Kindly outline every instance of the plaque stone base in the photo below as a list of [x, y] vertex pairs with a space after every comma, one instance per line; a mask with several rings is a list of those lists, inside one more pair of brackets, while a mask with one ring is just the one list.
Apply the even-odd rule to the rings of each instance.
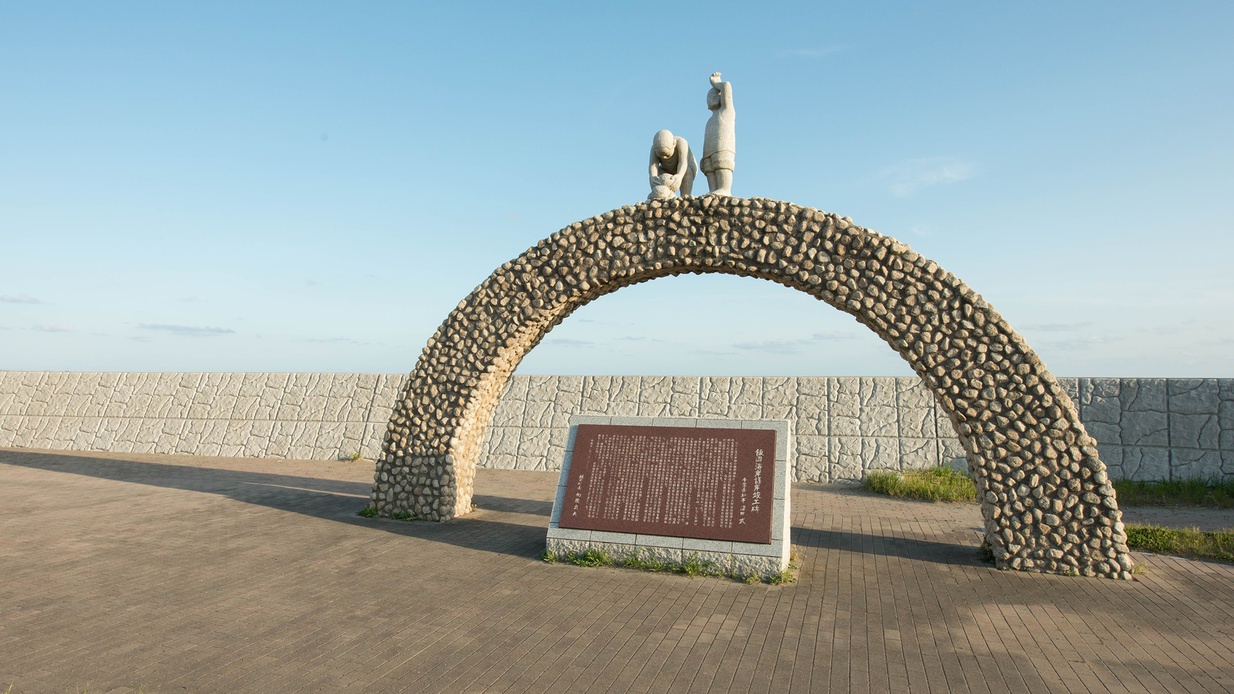
[[547, 536], [547, 552], [563, 557], [598, 549], [617, 560], [635, 557], [670, 564], [706, 561], [718, 572], [741, 577], [756, 575], [765, 579], [788, 568], [790, 549], [790, 453], [794, 449], [789, 421], [575, 415], [570, 418], [570, 430]]

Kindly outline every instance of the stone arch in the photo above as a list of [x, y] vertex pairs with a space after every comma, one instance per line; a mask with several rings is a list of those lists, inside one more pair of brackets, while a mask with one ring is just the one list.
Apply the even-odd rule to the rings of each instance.
[[371, 506], [382, 515], [409, 513], [428, 520], [447, 520], [469, 512], [479, 446], [507, 381], [523, 357], [555, 326], [578, 307], [622, 287], [664, 276], [691, 273], [723, 273], [768, 279], [807, 293], [855, 317], [898, 352], [933, 392], [963, 443], [978, 489], [988, 545], [999, 567], [1129, 578], [1131, 565], [1116, 498], [1093, 439], [1088, 436], [1068, 395], [1025, 342], [981, 297], [953, 275], [901, 243], [833, 214], [780, 201], [709, 196], [655, 201], [626, 206], [567, 226], [502, 266], [459, 303], [427, 343], [393, 411], [377, 467]]

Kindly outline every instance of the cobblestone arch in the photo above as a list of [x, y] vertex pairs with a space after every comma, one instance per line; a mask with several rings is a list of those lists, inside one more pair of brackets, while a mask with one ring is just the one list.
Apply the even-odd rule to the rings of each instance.
[[901, 243], [835, 215], [775, 200], [695, 196], [630, 205], [569, 225], [503, 265], [459, 303], [428, 342], [393, 410], [377, 467], [371, 505], [382, 515], [411, 514], [428, 520], [448, 520], [469, 512], [480, 444], [506, 382], [524, 356], [561, 320], [593, 299], [635, 283], [682, 273], [723, 273], [768, 279], [807, 293], [857, 318], [900, 354], [931, 389], [963, 443], [979, 492], [987, 542], [999, 567], [1128, 578], [1132, 567], [1115, 495], [1093, 440], [1086, 432], [1068, 395], [1025, 342], [982, 298], [954, 276]]

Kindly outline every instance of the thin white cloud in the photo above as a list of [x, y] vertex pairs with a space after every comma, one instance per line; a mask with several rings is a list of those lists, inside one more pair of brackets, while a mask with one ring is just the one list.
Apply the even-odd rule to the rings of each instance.
[[743, 350], [758, 351], [775, 354], [792, 354], [800, 352], [803, 346], [809, 343], [809, 340], [799, 340], [766, 340], [750, 342], [734, 343], [732, 346], [737, 349]]
[[851, 332], [837, 331], [822, 331], [811, 336], [811, 341], [844, 340], [849, 340], [856, 339], [857, 335]]
[[1076, 330], [1094, 325], [1093, 321], [1085, 321], [1083, 322], [1055, 323], [1030, 323], [1020, 326], [1026, 330], [1031, 330], [1043, 332], [1063, 332]]
[[36, 324], [31, 328], [36, 331], [51, 333], [66, 333], [73, 332], [71, 327], [59, 324], [47, 325]]
[[1064, 350], [1086, 350], [1095, 347], [1123, 341], [1124, 337], [1112, 335], [1082, 335], [1070, 339], [1052, 340], [1043, 341], [1042, 346]]
[[43, 302], [39, 299], [25, 294], [20, 294], [15, 296], [9, 295], [0, 295], [0, 303], [29, 304], [40, 304]]
[[1159, 335], [1177, 335], [1189, 329], [1188, 326], [1194, 325], [1196, 321], [1187, 321], [1179, 323], [1159, 325], [1136, 328], [1135, 332]]
[[157, 331], [185, 337], [207, 337], [235, 333], [234, 329], [205, 326], [191, 326], [171, 324], [140, 324], [136, 327], [143, 330]]
[[295, 340], [298, 342], [320, 344], [350, 344], [360, 346], [371, 346], [373, 343], [357, 340], [353, 338], [339, 337], [333, 337], [329, 338], [303, 338]]
[[551, 338], [545, 341], [546, 343], [556, 346], [560, 346], [576, 348], [588, 348], [593, 347], [596, 343], [589, 341], [570, 338]]
[[735, 349], [764, 351], [776, 354], [793, 354], [800, 353], [803, 348], [814, 346], [830, 341], [839, 341], [856, 339], [858, 335], [845, 331], [822, 331], [805, 338], [787, 339], [777, 339], [737, 343], [732, 345]]
[[890, 190], [897, 198], [910, 196], [923, 189], [939, 185], [955, 183], [973, 178], [978, 170], [974, 163], [949, 157], [939, 157], [907, 160], [888, 167], [877, 173], [876, 177], [888, 181]]
[[780, 51], [777, 55], [781, 58], [798, 58], [815, 59], [829, 56], [849, 50], [849, 46], [821, 46], [823, 47], [788, 49]]

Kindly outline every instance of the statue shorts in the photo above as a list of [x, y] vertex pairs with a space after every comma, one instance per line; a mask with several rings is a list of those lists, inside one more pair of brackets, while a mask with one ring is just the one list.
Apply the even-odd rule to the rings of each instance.
[[720, 150], [709, 154], [700, 162], [700, 168], [704, 174], [711, 173], [718, 170], [727, 170], [732, 171], [735, 167], [735, 153], [727, 150]]

